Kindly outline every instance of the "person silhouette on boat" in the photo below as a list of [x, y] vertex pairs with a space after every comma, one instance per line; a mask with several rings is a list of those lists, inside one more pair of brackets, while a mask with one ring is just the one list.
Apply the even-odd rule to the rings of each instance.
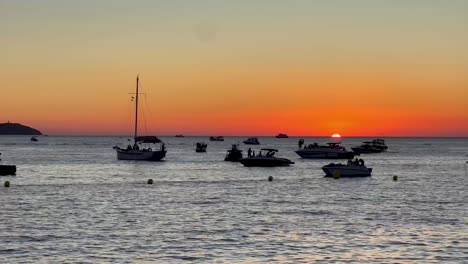
[[131, 150], [132, 148], [133, 147], [129, 144], [127, 147], [127, 150]]
[[164, 151], [165, 150], [165, 146], [164, 142], [161, 146], [161, 150]]
[[139, 147], [137, 143], [135, 143], [133, 147], [134, 150], [139, 150]]
[[250, 147], [247, 152], [248, 153], [248, 157], [252, 157], [252, 151]]
[[299, 149], [300, 147], [301, 149], [304, 144], [304, 139], [300, 139], [298, 142]]

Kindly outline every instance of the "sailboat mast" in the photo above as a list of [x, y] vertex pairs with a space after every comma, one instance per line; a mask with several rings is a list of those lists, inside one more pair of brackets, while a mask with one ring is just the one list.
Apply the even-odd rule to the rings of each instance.
[[136, 85], [136, 94], [135, 111], [135, 122], [134, 135], [134, 139], [136, 145], [137, 132], [138, 128], [138, 108], [139, 90], [139, 77], [137, 74]]

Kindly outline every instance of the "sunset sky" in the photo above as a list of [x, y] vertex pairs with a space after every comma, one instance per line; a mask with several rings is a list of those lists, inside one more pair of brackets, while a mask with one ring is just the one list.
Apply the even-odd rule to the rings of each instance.
[[346, 136], [468, 136], [468, 1], [404, 0], [385, 1], [373, 0], [352, 1], [342, 0], [305, 1], [293, 0], [180, 1], [66, 0], [0, 0], [0, 122], [17, 122], [34, 127], [49, 135], [116, 135], [131, 134], [133, 109], [129, 93], [134, 92], [136, 75], [140, 73], [142, 90], [147, 94], [141, 101], [141, 111], [146, 117], [140, 128], [150, 134], [167, 135], [273, 135], [281, 132], [291, 135], [317, 135], [326, 136], [336, 133]]

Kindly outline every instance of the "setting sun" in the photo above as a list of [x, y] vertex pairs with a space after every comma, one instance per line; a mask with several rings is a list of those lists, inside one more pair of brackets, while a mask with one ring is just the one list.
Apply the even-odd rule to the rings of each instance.
[[330, 137], [335, 138], [341, 138], [341, 135], [339, 134], [334, 134]]

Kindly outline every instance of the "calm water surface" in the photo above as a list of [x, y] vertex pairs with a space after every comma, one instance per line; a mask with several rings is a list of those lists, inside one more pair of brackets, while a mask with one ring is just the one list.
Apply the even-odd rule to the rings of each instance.
[[[468, 178], [467, 174], [468, 138], [388, 138], [389, 152], [363, 156], [367, 165], [374, 168], [373, 177], [358, 179], [325, 179], [320, 168], [330, 160], [302, 160], [294, 152], [298, 138], [283, 139], [259, 138], [263, 147], [279, 148], [279, 156], [292, 159], [296, 164], [288, 168], [246, 168], [238, 163], [223, 162], [224, 155], [231, 143], [239, 142], [245, 138], [227, 137], [225, 142], [209, 142], [207, 138], [187, 137], [183, 138], [163, 137], [169, 151], [165, 162], [143, 162], [117, 161], [112, 146], [125, 142], [126, 138], [112, 137], [39, 137], [39, 142], [29, 142], [29, 136], [1, 136], [0, 140], [1, 164], [17, 164], [17, 176], [0, 177], [11, 182], [11, 188], [0, 188], [0, 263], [132, 263], [177, 262], [230, 263], [255, 262], [308, 263], [312, 262], [437, 263], [468, 263]], [[208, 141], [208, 153], [194, 153], [196, 141]], [[343, 140], [347, 147], [359, 144], [365, 138], [348, 138]], [[324, 142], [328, 139], [306, 138], [306, 142]], [[145, 184], [149, 177], [156, 182], [152, 185]], [[392, 175], [399, 175], [399, 181], [392, 181]], [[267, 182], [268, 176], [274, 176], [274, 182]]]

